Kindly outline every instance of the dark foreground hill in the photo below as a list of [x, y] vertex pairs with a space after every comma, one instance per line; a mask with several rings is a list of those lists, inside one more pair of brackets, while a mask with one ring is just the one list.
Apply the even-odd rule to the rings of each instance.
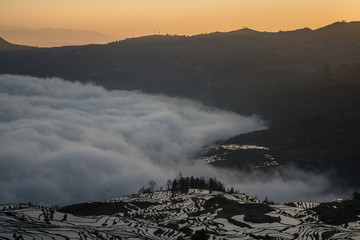
[[[359, 186], [360, 182], [358, 173], [360, 154], [359, 144], [360, 134], [360, 22], [339, 22], [316, 30], [300, 29], [295, 31], [271, 33], [244, 29], [227, 33], [216, 33], [193, 36], [150, 36], [125, 40], [104, 45], [92, 45], [41, 49], [43, 48], [17, 50], [9, 48], [0, 52], [0, 73], [31, 75], [41, 77], [59, 77], [72, 81], [91, 82], [109, 89], [133, 89], [194, 99], [219, 108], [234, 111], [240, 114], [257, 114], [269, 121], [272, 129], [242, 136], [229, 140], [229, 144], [251, 144], [269, 147], [281, 164], [285, 162], [307, 168], [320, 170], [339, 169], [339, 175], [347, 184]], [[229, 155], [219, 166], [242, 165], [240, 160], [246, 155]]]
[[358, 200], [351, 199], [322, 203], [297, 202], [278, 205], [270, 205], [243, 194], [232, 194], [217, 192], [210, 193], [206, 190], [190, 189], [188, 193], [176, 194], [167, 191], [110, 199], [103, 202], [94, 202], [71, 205], [62, 208], [58, 211], [45, 207], [25, 204], [0, 205], [0, 239], [13, 239], [21, 236], [25, 239], [185, 239], [293, 239], [356, 239], [360, 238], [359, 225], [360, 204]]

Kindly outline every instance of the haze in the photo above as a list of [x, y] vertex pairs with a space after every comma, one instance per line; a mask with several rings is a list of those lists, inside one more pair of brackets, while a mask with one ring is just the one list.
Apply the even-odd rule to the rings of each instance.
[[[133, 1], [125, 0], [111, 0], [101, 1], [97, 0], [57, 1], [35, 0], [31, 1], [23, 0], [1, 0], [0, 5], [0, 25], [23, 27], [33, 29], [56, 28], [76, 29], [99, 32], [114, 36], [112, 40], [119, 40], [124, 38], [155, 34], [169, 34], [190, 35], [220, 31], [229, 31], [247, 27], [260, 31], [268, 31], [291, 30], [305, 27], [316, 28], [341, 20], [352, 21], [359, 18], [360, 1], [356, 0], [323, 0], [315, 1], [307, 0], [299, 1], [277, 0], [224, 0], [220, 1], [212, 0], [184, 0], [180, 1], [170, 0], [154, 0], [150, 1], [140, 0]], [[94, 40], [88, 39], [89, 43]], [[78, 43], [84, 44], [84, 41]]]

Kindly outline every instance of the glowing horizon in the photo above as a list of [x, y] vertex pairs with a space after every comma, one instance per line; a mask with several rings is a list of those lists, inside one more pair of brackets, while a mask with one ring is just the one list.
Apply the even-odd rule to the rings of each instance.
[[130, 0], [78, 0], [74, 1], [66, 0], [59, 1], [37, 0], [1, 0], [0, 5], [0, 25], [16, 26], [35, 29], [44, 28], [58, 28], [77, 29], [104, 33], [112, 35], [120, 39], [130, 37], [149, 35], [155, 33], [166, 34], [190, 35], [220, 31], [225, 32], [239, 29], [246, 27], [260, 31], [267, 31], [292, 30], [307, 27], [314, 29], [339, 21], [355, 21], [360, 20], [360, 0], [320, 0], [316, 1], [308, 0], [297, 1], [281, 0], [192, 0]]

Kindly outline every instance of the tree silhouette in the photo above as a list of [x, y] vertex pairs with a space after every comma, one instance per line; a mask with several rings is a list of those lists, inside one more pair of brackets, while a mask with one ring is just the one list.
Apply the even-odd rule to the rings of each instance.
[[[172, 181], [168, 180], [168, 188], [170, 188], [172, 192], [174, 192], [187, 193], [189, 189], [193, 188], [200, 189], [209, 190], [210, 192], [214, 191], [218, 191], [225, 192], [225, 188], [224, 184], [214, 178], [205, 179], [204, 177], [198, 177], [194, 178], [192, 175], [189, 179], [189, 177], [182, 177], [181, 173], [179, 173], [179, 176], [171, 182]], [[234, 191], [233, 189], [232, 187], [232, 191]]]
[[152, 192], [155, 190], [156, 182], [154, 180], [150, 180], [152, 181], [149, 181], [149, 191]]

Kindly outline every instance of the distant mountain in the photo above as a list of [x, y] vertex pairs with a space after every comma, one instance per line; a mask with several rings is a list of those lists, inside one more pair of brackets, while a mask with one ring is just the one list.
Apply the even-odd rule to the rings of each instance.
[[21, 45], [13, 44], [7, 41], [0, 37], [0, 51], [17, 50], [28, 50], [32, 48], [33, 47], [25, 46]]
[[176, 194], [169, 191], [164, 191], [111, 199], [101, 202], [94, 202], [77, 204], [64, 207], [56, 211], [50, 208], [28, 204], [12, 204], [0, 205], [0, 237], [5, 239], [30, 238], [36, 239], [45, 238], [67, 239], [71, 238], [88, 239], [206, 239], [334, 239], [358, 239], [360, 235], [358, 230], [360, 209], [360, 200], [352, 199], [340, 200], [324, 203], [296, 202], [284, 204], [269, 204], [243, 194], [233, 194], [195, 189], [190, 189], [188, 193]]
[[108, 43], [117, 39], [116, 37], [106, 34], [91, 31], [87, 31], [70, 29], [55, 29], [51, 28], [41, 29], [31, 29], [15, 27], [7, 26], [0, 26], [0, 36], [1, 36], [7, 39], [11, 42], [26, 45], [42, 47], [62, 46], [71, 45], [98, 44]]
[[178, 36], [162, 36], [158, 35], [129, 39], [104, 45], [54, 48], [8, 53], [0, 56], [0, 73], [25, 74], [42, 77], [47, 76], [55, 76], [70, 80], [79, 80], [83, 82], [94, 82], [109, 89], [136, 89], [152, 93], [161, 93], [190, 98], [243, 114], [260, 114], [274, 124], [296, 121], [300, 118], [306, 118], [339, 104], [348, 103], [358, 98], [360, 55], [360, 34], [353, 34], [360, 32], [360, 22], [344, 23], [340, 22], [315, 31], [307, 29], [279, 33], [259, 32], [247, 29], [226, 33], [204, 34], [190, 37]]
[[[338, 22], [316, 30], [306, 28], [293, 31], [271, 32], [258, 32], [250, 29], [246, 29], [225, 33], [218, 32], [187, 37], [183, 36], [155, 35], [128, 39], [103, 45], [78, 46], [55, 48], [42, 48], [19, 51], [9, 51], [0, 53], [0, 73], [30, 75], [41, 77], [59, 77], [72, 81], [91, 82], [112, 89], [139, 90], [150, 93], [159, 93], [193, 99], [223, 109], [246, 115], [257, 114], [268, 120], [271, 126], [269, 130], [241, 136], [229, 140], [228, 144], [251, 144], [270, 148], [279, 164], [293, 164], [312, 171], [338, 170], [340, 178], [351, 185], [360, 186], [360, 178], [356, 171], [359, 167], [360, 149], [360, 22]], [[218, 166], [247, 166], [248, 162], [241, 162], [243, 154], [240, 150], [235, 155], [228, 155], [227, 161], [213, 163]], [[264, 156], [256, 155], [247, 158], [264, 162]]]

